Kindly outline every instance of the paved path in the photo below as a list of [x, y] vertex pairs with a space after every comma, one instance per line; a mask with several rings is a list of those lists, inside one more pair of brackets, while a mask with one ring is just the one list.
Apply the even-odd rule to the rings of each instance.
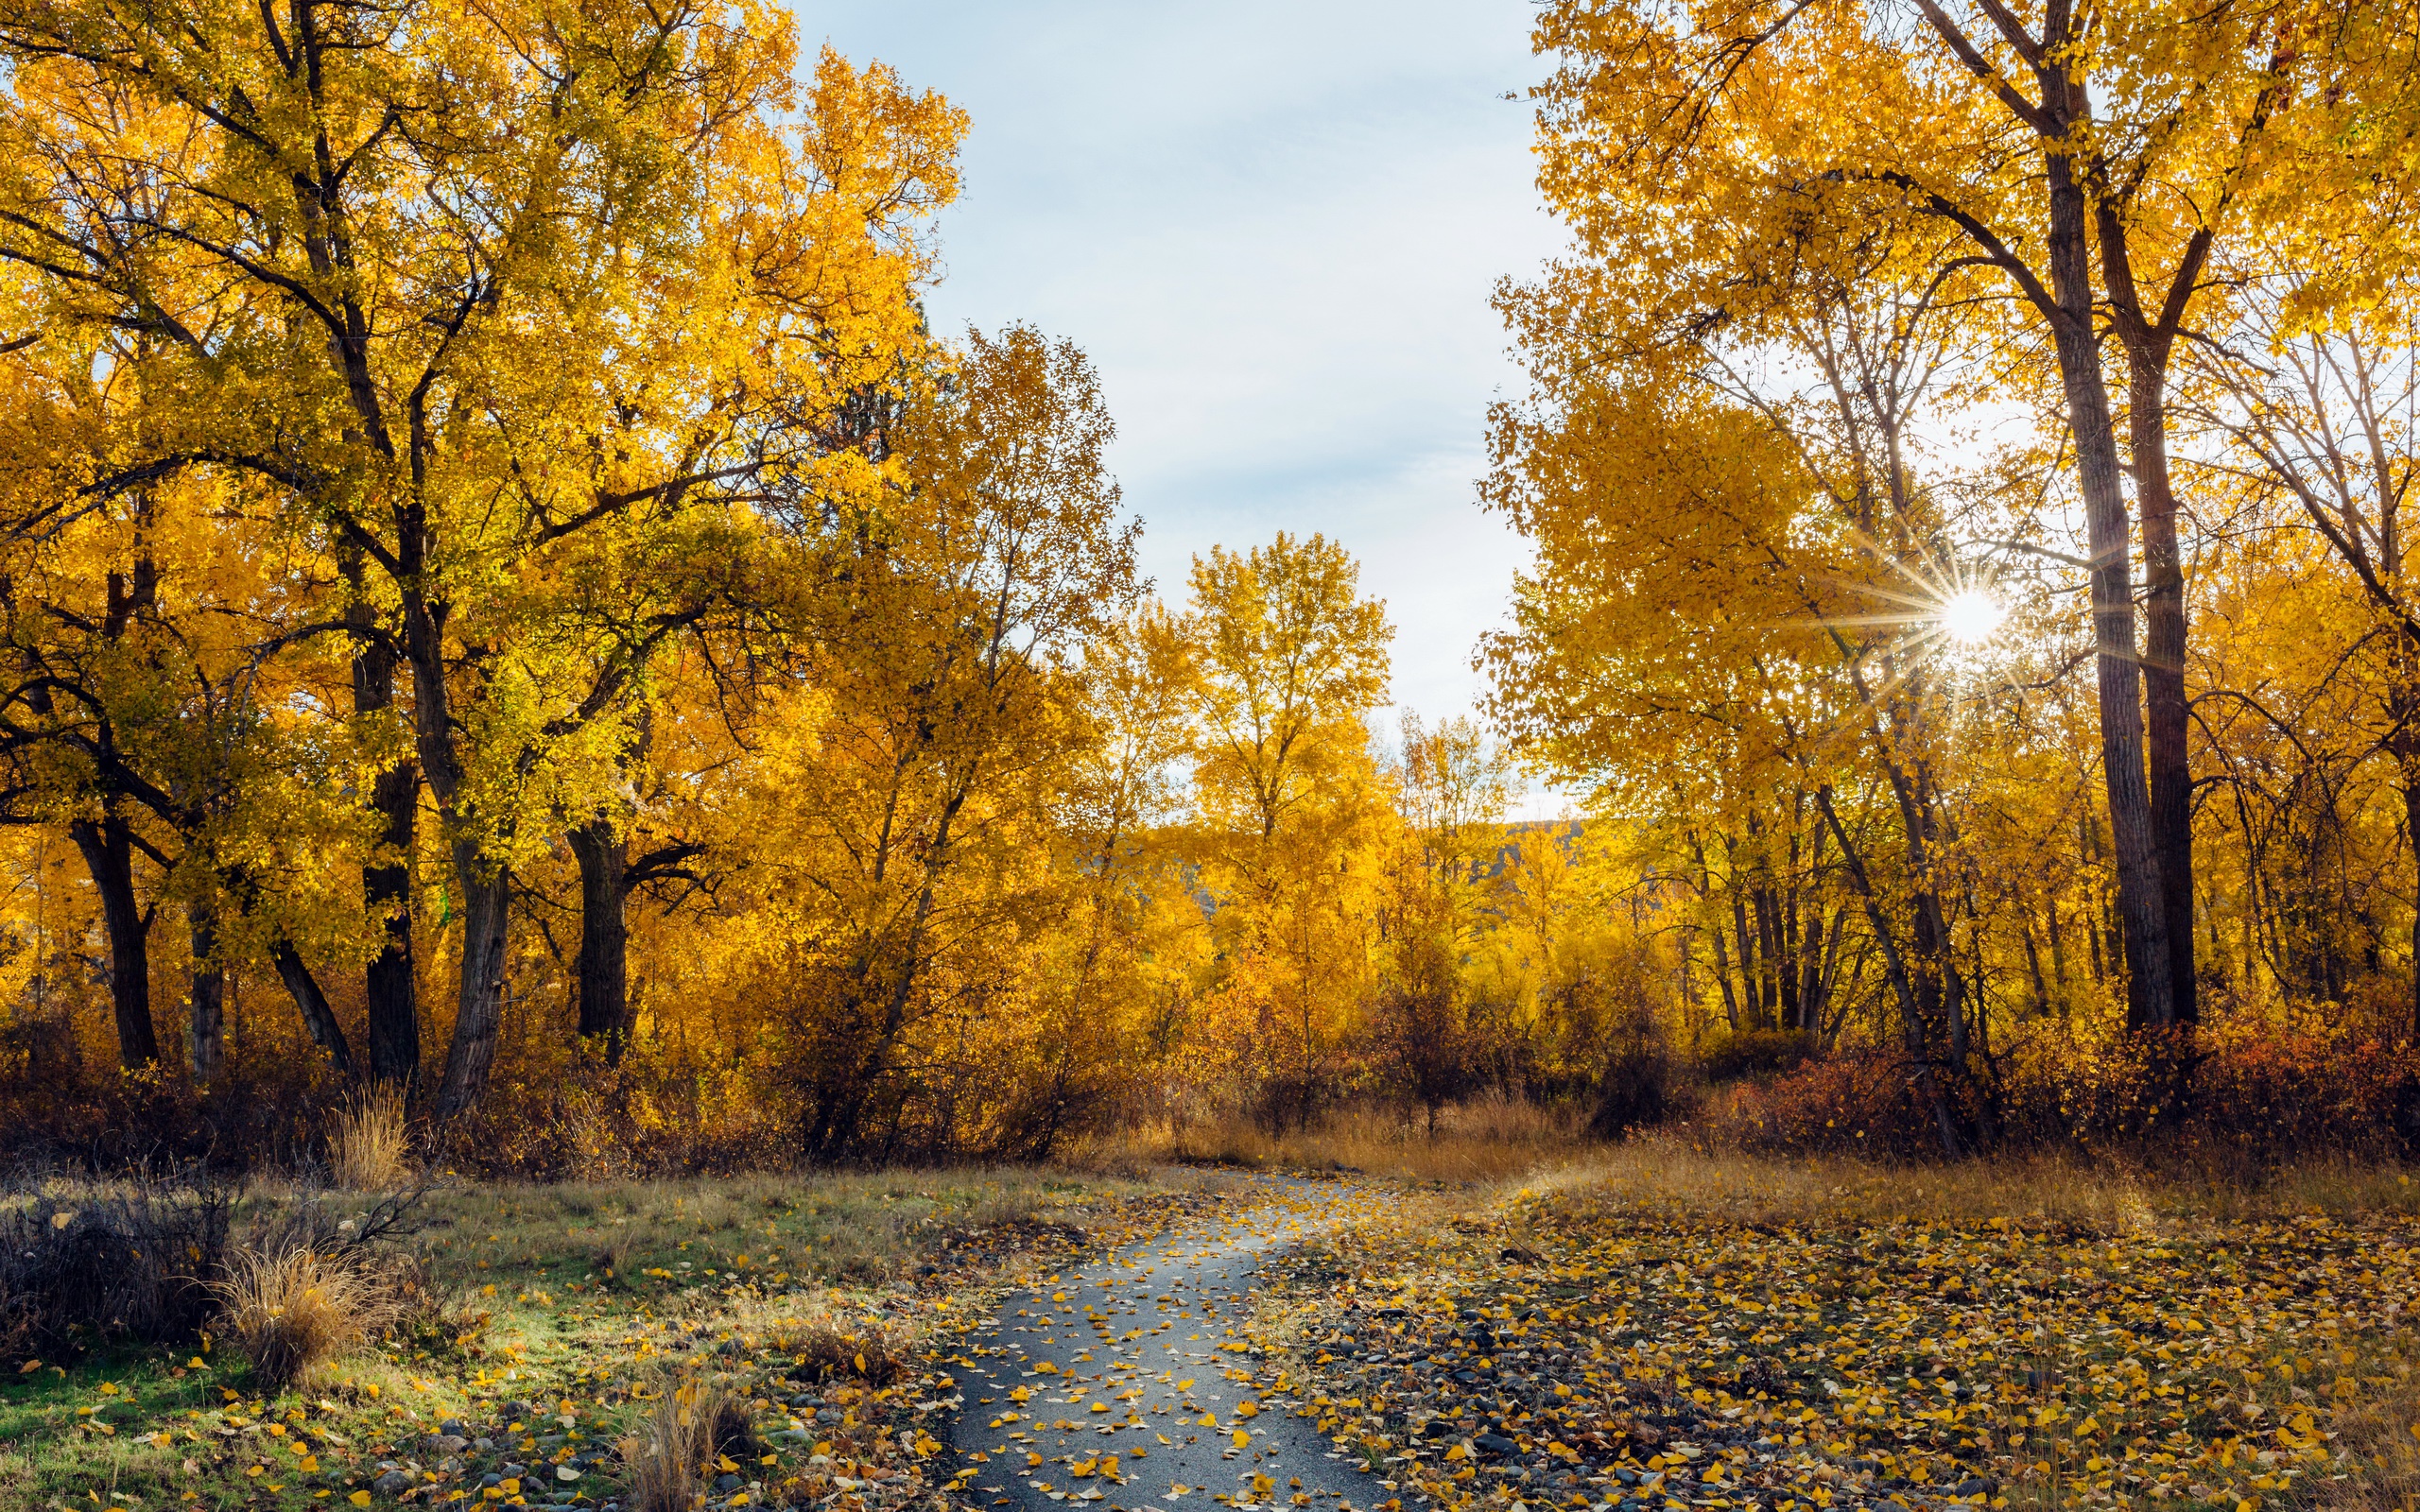
[[1248, 1350], [1242, 1327], [1262, 1265], [1305, 1234], [1340, 1221], [1357, 1192], [1341, 1184], [1263, 1177], [1217, 1217], [1192, 1220], [1003, 1300], [997, 1314], [964, 1337], [958, 1372], [964, 1401], [949, 1432], [960, 1467], [976, 1470], [953, 1500], [970, 1507], [1047, 1509], [1053, 1503], [1098, 1503], [1102, 1508], [1201, 1510], [1222, 1492], [1234, 1507], [1365, 1508], [1392, 1495], [1320, 1436], [1288, 1395], [1262, 1389], [1276, 1379]]

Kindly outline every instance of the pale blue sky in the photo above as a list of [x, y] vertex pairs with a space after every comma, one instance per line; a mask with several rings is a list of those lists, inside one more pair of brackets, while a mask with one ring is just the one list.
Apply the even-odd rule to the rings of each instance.
[[1531, 272], [1559, 240], [1532, 189], [1529, 106], [1504, 97], [1534, 80], [1527, 0], [1128, 0], [1115, 4], [1070, 0], [801, 0], [803, 40], [894, 65], [912, 85], [938, 89], [972, 113], [961, 199], [942, 221], [947, 275], [932, 304], [944, 327], [1024, 319], [1091, 352], [1121, 432], [1113, 461], [1130, 507], [1147, 520], [1145, 559], [1164, 596], [1179, 602], [1194, 552], [1264, 541], [1277, 530], [1323, 531], [1355, 552], [1395, 624], [1395, 697], [1433, 717], [1469, 710], [1479, 686], [1469, 657], [1480, 630], [1498, 622], [1523, 546], [1474, 503], [1486, 404], [1519, 384], [1488, 297], [1496, 278]]

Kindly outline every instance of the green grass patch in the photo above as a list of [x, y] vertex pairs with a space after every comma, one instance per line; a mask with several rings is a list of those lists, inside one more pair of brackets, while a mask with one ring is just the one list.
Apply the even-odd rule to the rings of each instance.
[[[0, 1376], [0, 1504], [13, 1508], [600, 1505], [619, 1499], [626, 1476], [615, 1451], [683, 1381], [707, 1381], [748, 1402], [757, 1433], [746, 1464], [721, 1453], [714, 1469], [760, 1504], [796, 1504], [849, 1488], [870, 1506], [904, 1501], [923, 1485], [915, 1400], [945, 1386], [946, 1373], [916, 1347], [923, 1320], [951, 1307], [979, 1306], [994, 1287], [1094, 1243], [1114, 1243], [1151, 1224], [1167, 1202], [1215, 1200], [1218, 1177], [1125, 1177], [1015, 1169], [568, 1184], [438, 1186], [422, 1198], [404, 1240], [426, 1297], [409, 1323], [302, 1388], [269, 1394], [225, 1344], [209, 1338], [169, 1346], [96, 1345], [72, 1359], [11, 1363]], [[241, 1196], [239, 1217], [264, 1218], [305, 1194], [257, 1184]], [[885, 1348], [906, 1366], [894, 1376], [878, 1366]]]

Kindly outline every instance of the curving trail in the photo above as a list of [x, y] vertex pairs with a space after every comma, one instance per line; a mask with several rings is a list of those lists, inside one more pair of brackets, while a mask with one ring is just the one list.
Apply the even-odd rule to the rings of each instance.
[[1006, 1296], [996, 1313], [964, 1334], [957, 1366], [961, 1401], [948, 1438], [964, 1470], [952, 1500], [962, 1507], [1046, 1509], [1063, 1503], [1098, 1503], [1104, 1509], [1168, 1508], [1219, 1502], [1237, 1508], [1282, 1506], [1360, 1509], [1392, 1494], [1318, 1435], [1243, 1337], [1252, 1296], [1264, 1265], [1305, 1236], [1343, 1222], [1374, 1194], [1333, 1182], [1255, 1177], [1238, 1201], [1212, 1218], [1189, 1220], [1087, 1263], [1038, 1288]]

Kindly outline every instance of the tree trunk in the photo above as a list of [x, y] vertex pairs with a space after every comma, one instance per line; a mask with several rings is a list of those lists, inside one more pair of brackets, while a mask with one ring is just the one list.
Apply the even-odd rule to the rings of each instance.
[[500, 1023], [510, 897], [510, 873], [501, 867], [489, 873], [475, 842], [467, 839], [455, 843], [456, 878], [463, 895], [463, 935], [457, 1019], [435, 1110], [439, 1120], [451, 1119], [474, 1108], [484, 1093], [495, 1054]]
[[581, 881], [582, 912], [578, 973], [579, 1033], [582, 1039], [601, 1040], [609, 1065], [620, 1064], [630, 1031], [627, 971], [628, 843], [608, 820], [599, 819], [571, 830], [567, 837], [579, 864]]
[[350, 1078], [354, 1071], [353, 1057], [342, 1027], [306, 964], [290, 942], [282, 939], [272, 948], [272, 962], [295, 1005], [312, 1040], [324, 1052], [338, 1074]]
[[1778, 912], [1772, 888], [1760, 885], [1753, 898], [1759, 954], [1762, 964], [1759, 975], [1759, 991], [1763, 1005], [1758, 1027], [1790, 1027], [1784, 1016], [1785, 989], [1791, 963], [1782, 953], [1778, 926]]
[[[2420, 741], [2407, 737], [2396, 750], [2409, 840], [2413, 851], [2415, 866], [2420, 866]], [[2411, 997], [2413, 1043], [2420, 1044], [2420, 910], [2416, 910], [2411, 934], [2413, 981]]]
[[1728, 1026], [1736, 1034], [1740, 1027], [1740, 1010], [1733, 981], [1724, 933], [1719, 920], [1708, 932], [1713, 948], [1714, 971], [1720, 987]]
[[98, 820], [80, 819], [70, 822], [70, 832], [85, 861], [100, 902], [111, 950], [111, 993], [122, 1065], [131, 1071], [158, 1061], [158, 1044], [150, 1008], [147, 953], [148, 919], [139, 905], [134, 889], [130, 829], [123, 818], [111, 814]]
[[2148, 355], [2134, 360], [2130, 391], [2130, 447], [2141, 516], [2146, 586], [2143, 670], [2148, 743], [2151, 840], [2157, 861], [2166, 925], [2170, 991], [2168, 1023], [2193, 1024], [2199, 1020], [2193, 920], [2193, 841], [2185, 664], [2188, 635], [2182, 562], [2176, 529], [2177, 502], [2172, 490], [2166, 447], [2164, 378]]
[[381, 952], [368, 964], [365, 979], [370, 1074], [374, 1081], [411, 1092], [416, 1089], [422, 1056], [417, 1003], [409, 888], [409, 863], [418, 806], [418, 772], [414, 765], [406, 764], [380, 773], [373, 787], [373, 804], [383, 816], [382, 847], [396, 858], [394, 864], [363, 868], [364, 895], [369, 907], [386, 914]]
[[1764, 1009], [1754, 936], [1748, 922], [1746, 902], [1742, 894], [1735, 888], [1732, 900], [1733, 925], [1739, 957], [1739, 974], [1748, 1029], [1753, 1029], [1764, 1026]]
[[216, 950], [216, 915], [208, 903], [197, 902], [187, 905], [193, 963], [187, 1048], [189, 1065], [197, 1086], [208, 1087], [224, 1059], [227, 979], [224, 968], [213, 959]]
[[[371, 1079], [411, 1094], [416, 1092], [421, 1053], [409, 897], [410, 869], [419, 799], [419, 767], [407, 760], [376, 774], [371, 802], [381, 817], [380, 859], [362, 868], [366, 908], [384, 917], [382, 948], [367, 968], [364, 981]], [[374, 634], [370, 605], [358, 595], [346, 613], [357, 645], [353, 669], [355, 713], [381, 714], [394, 704], [396, 660], [389, 643]], [[360, 568], [356, 561], [347, 573], [358, 585]]]
[[1966, 1154], [1955, 1116], [1941, 1087], [1929, 1043], [1920, 979], [1911, 972], [1880, 903], [1863, 861], [1840, 823], [1827, 787], [1816, 790], [1817, 806], [1840, 846], [1851, 888], [1862, 905], [1875, 941], [1883, 955], [1887, 975], [1901, 1011], [1903, 1034], [1916, 1086], [1933, 1114], [1936, 1131], [1945, 1158], [1956, 1161]]
[[[2067, 156], [2052, 153], [2046, 158], [2049, 203], [2048, 252], [2056, 309], [2053, 333], [2088, 527], [2102, 765], [2117, 867], [2118, 909], [2124, 923], [2129, 1022], [2162, 1024], [2173, 1019], [2174, 995], [2164, 890], [2154, 842], [2144, 759], [2144, 732], [2130, 556], [2130, 523], [2100, 356], [2088, 257], [2085, 197]], [[2081, 92], [2081, 83], [2068, 81], [2065, 92]]]

